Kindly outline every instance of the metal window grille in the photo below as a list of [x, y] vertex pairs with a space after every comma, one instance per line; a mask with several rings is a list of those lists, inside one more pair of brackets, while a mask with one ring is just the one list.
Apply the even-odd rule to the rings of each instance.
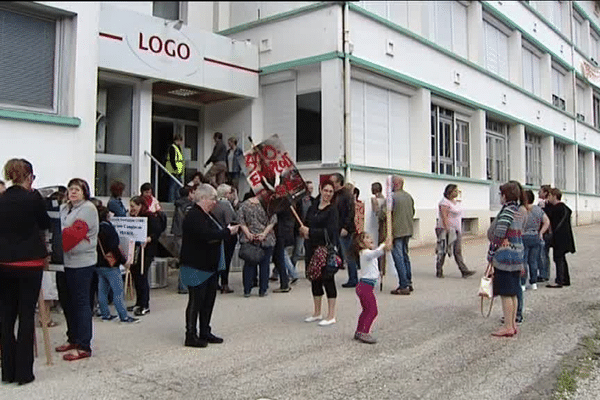
[[526, 184], [536, 186], [541, 186], [542, 182], [542, 174], [541, 153], [542, 155], [541, 139], [539, 136], [526, 133], [525, 136], [525, 145], [526, 167]]

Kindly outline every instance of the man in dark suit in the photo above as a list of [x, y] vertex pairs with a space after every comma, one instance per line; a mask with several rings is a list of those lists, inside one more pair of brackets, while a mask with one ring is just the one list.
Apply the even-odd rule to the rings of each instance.
[[552, 288], [560, 288], [570, 285], [570, 277], [566, 257], [566, 253], [575, 253], [575, 247], [574, 238], [571, 225], [572, 210], [561, 201], [562, 193], [558, 188], [553, 188], [549, 190], [548, 201], [551, 205], [546, 211], [550, 220], [552, 235], [550, 245], [553, 249], [553, 257], [556, 268], [556, 275], [555, 284], [548, 284], [547, 287]]

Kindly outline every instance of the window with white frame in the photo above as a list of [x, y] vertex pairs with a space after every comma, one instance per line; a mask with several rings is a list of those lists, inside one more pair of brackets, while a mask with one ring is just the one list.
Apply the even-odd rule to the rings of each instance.
[[509, 61], [508, 52], [508, 34], [506, 33], [507, 29], [490, 17], [487, 17], [484, 21], [485, 64], [486, 69], [508, 80]]
[[554, 143], [554, 162], [555, 166], [554, 181], [555, 181], [554, 186], [562, 190], [566, 189], [566, 144], [556, 141]]
[[593, 123], [594, 127], [600, 129], [600, 96], [597, 92], [593, 92]]
[[563, 9], [561, 1], [551, 1], [549, 5], [550, 16], [550, 20], [553, 24], [558, 30], [562, 30], [563, 26]]
[[508, 125], [503, 123], [487, 119], [486, 122], [486, 164], [487, 179], [496, 182], [505, 182], [508, 178]]
[[64, 27], [63, 20], [58, 17], [31, 12], [27, 9], [0, 6], [0, 105], [10, 108], [55, 113], [60, 112], [59, 73], [64, 56], [61, 39]]
[[562, 110], [566, 110], [566, 106], [565, 95], [566, 91], [565, 87], [566, 79], [565, 80], [566, 74], [560, 67], [552, 65], [552, 104]]
[[573, 10], [573, 32], [574, 38], [573, 36], [574, 45], [580, 49], [582, 48], [583, 41], [584, 37], [584, 19], [577, 11]]
[[432, 41], [449, 50], [464, 57], [468, 57], [467, 12], [467, 7], [458, 1], [431, 1], [427, 3], [429, 7], [429, 36]]
[[584, 87], [582, 82], [578, 81], [576, 85], [577, 103], [577, 119], [580, 121], [585, 121], [586, 119], [585, 111], [587, 106], [586, 95], [586, 90]]
[[597, 154], [595, 157], [595, 192], [596, 194], [600, 194], [600, 158]]
[[470, 141], [469, 134], [469, 123], [467, 118], [458, 116], [454, 111], [432, 104], [431, 109], [431, 172], [439, 174], [468, 177], [470, 176], [469, 145]]
[[526, 185], [541, 186], [542, 182], [542, 154], [541, 137], [527, 132], [525, 134], [525, 150], [526, 172]]
[[531, 47], [527, 45], [524, 45], [522, 51], [522, 64], [523, 72], [522, 76], [523, 82], [523, 88], [533, 94], [539, 96], [541, 87], [540, 78], [540, 64], [541, 60], [536, 51]]
[[600, 40], [600, 35], [594, 30], [592, 30], [590, 36], [591, 40], [590, 47], [590, 57], [596, 64], [596, 66], [598, 66], [600, 62], [598, 56], [599, 58]]
[[381, 17], [389, 20], [394, 23], [404, 27], [408, 27], [408, 1], [404, 0], [398, 1], [359, 1], [358, 4], [365, 9]]
[[584, 151], [580, 150], [578, 150], [578, 191], [581, 192], [585, 192], [587, 191], [586, 184], [586, 166], [585, 157], [586, 155]]
[[351, 83], [351, 98], [352, 160], [358, 164], [385, 168], [404, 169], [410, 169], [410, 97], [397, 91], [359, 80], [353, 79]]

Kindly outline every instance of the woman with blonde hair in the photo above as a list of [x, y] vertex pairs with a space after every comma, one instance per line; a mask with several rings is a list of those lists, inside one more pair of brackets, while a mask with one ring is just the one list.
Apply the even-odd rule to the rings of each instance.
[[[2, 381], [6, 383], [16, 382], [20, 385], [32, 382], [35, 378], [33, 372], [34, 356], [33, 352], [35, 325], [34, 321], [36, 305], [42, 280], [42, 272], [46, 263], [47, 252], [41, 231], [50, 228], [50, 219], [46, 211], [45, 203], [39, 192], [31, 190], [35, 177], [31, 163], [23, 159], [10, 159], [4, 167], [5, 179], [13, 183], [0, 198], [0, 319], [2, 323], [1, 337], [2, 355]], [[15, 325], [18, 317], [19, 323], [18, 333], [15, 339]]]

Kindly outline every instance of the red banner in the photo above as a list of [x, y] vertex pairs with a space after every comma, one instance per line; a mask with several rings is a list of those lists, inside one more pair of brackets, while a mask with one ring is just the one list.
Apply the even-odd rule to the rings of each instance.
[[244, 154], [247, 171], [247, 179], [254, 193], [260, 200], [268, 214], [271, 215], [291, 206], [295, 201], [303, 196], [307, 190], [306, 184], [300, 174], [294, 163], [285, 149], [279, 137], [275, 134], [252, 148]]

